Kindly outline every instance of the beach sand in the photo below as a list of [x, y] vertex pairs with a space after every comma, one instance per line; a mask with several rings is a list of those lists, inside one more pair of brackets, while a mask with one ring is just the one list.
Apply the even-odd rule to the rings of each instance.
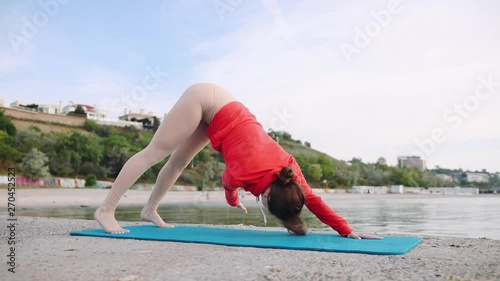
[[[96, 221], [69, 219], [18, 217], [15, 233], [16, 273], [7, 272], [9, 248], [6, 240], [11, 234], [8, 229], [8, 216], [0, 216], [5, 226], [0, 228], [4, 243], [2, 247], [3, 266], [0, 280], [118, 280], [123, 281], [176, 280], [461, 280], [500, 280], [500, 240], [421, 236], [424, 242], [407, 254], [398, 256], [379, 256], [371, 255], [233, 247], [212, 245], [98, 238], [69, 236], [70, 231], [98, 228]], [[108, 190], [70, 189], [18, 189], [16, 203], [17, 208], [38, 208], [76, 206], [98, 206]], [[205, 194], [198, 192], [169, 192], [164, 203], [185, 203], [206, 200]], [[131, 190], [121, 202], [122, 205], [143, 205], [151, 192]], [[420, 195], [385, 195], [327, 194], [344, 198], [358, 198], [376, 196], [404, 197]], [[224, 192], [211, 192], [209, 201], [224, 202]], [[0, 201], [7, 206], [5, 192], [1, 192]], [[145, 222], [126, 222], [121, 225], [137, 225]], [[223, 226], [228, 227], [260, 229], [248, 226]], [[246, 196], [244, 200], [254, 200], [253, 196]]]

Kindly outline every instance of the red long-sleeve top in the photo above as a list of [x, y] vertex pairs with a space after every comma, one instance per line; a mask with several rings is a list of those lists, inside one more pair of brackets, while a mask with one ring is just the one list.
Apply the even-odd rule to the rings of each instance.
[[323, 201], [321, 197], [313, 193], [311, 188], [306, 181], [300, 167], [293, 156], [288, 153], [275, 141], [268, 135], [252, 113], [240, 102], [231, 102], [217, 112], [207, 130], [207, 134], [214, 149], [221, 152], [226, 164], [226, 169], [222, 177], [222, 181], [228, 205], [236, 206], [240, 203], [237, 189], [240, 187], [256, 196], [262, 194], [276, 179], [279, 172], [285, 167], [291, 167], [297, 175], [295, 181], [301, 185], [306, 197], [306, 207], [323, 222], [331, 227], [344, 237], [353, 231], [348, 222], [339, 215]]

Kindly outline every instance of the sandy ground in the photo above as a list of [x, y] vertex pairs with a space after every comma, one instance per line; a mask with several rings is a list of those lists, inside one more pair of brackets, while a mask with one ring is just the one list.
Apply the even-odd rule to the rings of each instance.
[[[69, 236], [70, 231], [97, 228], [96, 221], [66, 219], [19, 217], [13, 233], [8, 228], [8, 217], [0, 216], [5, 226], [0, 227], [2, 239], [1, 255], [3, 259], [0, 280], [102, 280], [135, 281], [158, 280], [440, 280], [500, 280], [500, 240], [423, 236], [424, 242], [408, 254], [400, 256], [381, 256], [303, 251], [265, 249], [182, 243], [79, 237]], [[17, 189], [16, 208], [51, 208], [73, 206], [97, 206], [107, 194], [108, 190], [78, 189]], [[168, 192], [164, 203], [188, 203], [207, 200], [206, 194], [201, 192]], [[120, 203], [124, 205], [143, 205], [151, 192], [130, 190]], [[429, 195], [392, 195], [322, 194], [343, 198], [371, 198], [421, 196]], [[15, 273], [7, 272], [10, 247], [8, 237], [15, 235]], [[209, 192], [209, 202], [225, 202], [223, 192]], [[0, 203], [7, 207], [6, 192], [0, 192]], [[143, 224], [137, 222], [127, 222], [122, 225], [132, 225]], [[251, 196], [246, 196], [244, 201], [255, 199]], [[228, 227], [248, 228], [248, 226], [230, 226]]]
[[[6, 227], [1, 227], [2, 243], [2, 272], [0, 280], [118, 280], [122, 281], [171, 280], [367, 280], [500, 280], [500, 241], [485, 239], [476, 239], [441, 237], [424, 237], [424, 242], [406, 255], [390, 256], [265, 249], [167, 242], [162, 242], [69, 236], [70, 231], [96, 228], [94, 221], [62, 219], [19, 217], [15, 231], [16, 274], [8, 272], [8, 260], [7, 237], [10, 233]], [[7, 226], [7, 217], [0, 215], [0, 219]], [[140, 223], [125, 223], [125, 225], [135, 225]]]

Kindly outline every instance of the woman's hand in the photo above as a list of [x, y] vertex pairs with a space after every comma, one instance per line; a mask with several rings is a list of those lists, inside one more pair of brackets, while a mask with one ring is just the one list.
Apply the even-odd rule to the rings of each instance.
[[383, 239], [383, 237], [378, 236], [369, 234], [359, 233], [355, 231], [352, 231], [351, 233], [347, 235], [348, 238], [357, 239]]
[[236, 207], [240, 209], [246, 213], [248, 213], [246, 208], [241, 201]]

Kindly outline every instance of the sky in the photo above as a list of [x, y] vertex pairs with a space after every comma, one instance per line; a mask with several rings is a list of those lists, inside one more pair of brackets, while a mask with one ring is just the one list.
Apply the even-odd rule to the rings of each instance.
[[0, 1], [0, 97], [7, 105], [17, 100], [41, 104], [80, 103], [106, 108], [111, 119], [121, 116], [126, 108], [137, 113], [141, 108], [163, 117], [189, 85], [199, 82], [213, 82], [225, 88], [252, 111], [265, 129], [289, 131], [294, 138], [310, 142], [312, 147], [341, 160], [360, 158], [365, 162], [375, 162], [381, 156], [391, 165], [396, 165], [398, 156], [417, 155], [425, 159], [429, 168], [439, 167], [500, 172], [500, 84], [500, 2], [493, 0], [464, 1], [396, 0], [349, 1], [329, 0], [320, 1], [272, 0], [162, 0], [140, 1], [55, 0], [23, 1]]

